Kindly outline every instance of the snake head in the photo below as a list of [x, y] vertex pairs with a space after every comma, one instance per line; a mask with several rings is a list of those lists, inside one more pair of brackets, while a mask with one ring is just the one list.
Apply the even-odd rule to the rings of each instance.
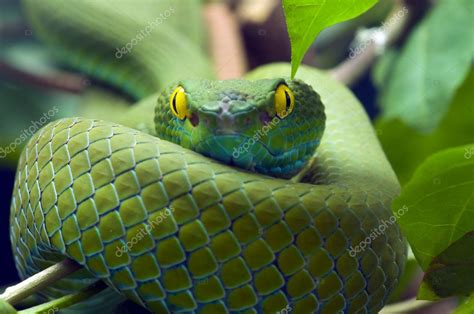
[[173, 142], [194, 151], [225, 163], [272, 176], [288, 178], [296, 174], [310, 159], [320, 142], [325, 126], [324, 107], [318, 94], [307, 84], [299, 80], [287, 80], [281, 78], [252, 81], [244, 80], [226, 80], [222, 81], [200, 80], [186, 80], [174, 83], [162, 91], [158, 99], [155, 116], [156, 133], [160, 138]]

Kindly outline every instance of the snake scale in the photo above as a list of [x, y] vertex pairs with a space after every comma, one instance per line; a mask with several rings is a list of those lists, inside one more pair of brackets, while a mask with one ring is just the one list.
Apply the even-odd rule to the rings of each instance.
[[[390, 202], [399, 192], [398, 182], [378, 143], [370, 122], [359, 103], [349, 91], [320, 71], [306, 67], [300, 69], [297, 80], [274, 79], [288, 75], [290, 68], [287, 64], [265, 66], [247, 75], [247, 80], [225, 81], [187, 80], [173, 74], [167, 79], [178, 82], [149, 97], [165, 81], [151, 58], [141, 59], [151, 46], [161, 47], [152, 40], [144, 41], [124, 60], [109, 61], [105, 52], [124, 43], [128, 37], [115, 28], [118, 21], [125, 32], [138, 21], [124, 21], [96, 2], [84, 1], [74, 11], [59, 0], [24, 1], [29, 18], [44, 40], [57, 49], [80, 54], [82, 59], [67, 60], [70, 64], [143, 100], [121, 124], [82, 118], [66, 118], [50, 123], [31, 138], [20, 156], [11, 208], [11, 241], [18, 271], [23, 279], [67, 257], [85, 267], [42, 292], [44, 297], [55, 297], [80, 290], [101, 279], [114, 291], [156, 313], [376, 313], [383, 305], [400, 278], [406, 256], [406, 245], [397, 225], [393, 224], [376, 237], [369, 237], [372, 231], [391, 217]], [[278, 122], [236, 156], [235, 148], [272, 120]], [[188, 66], [195, 75], [209, 78], [204, 59]], [[140, 110], [147, 132], [138, 131], [133, 115]], [[193, 44], [184, 40], [178, 46], [176, 56], [180, 57], [185, 46]], [[350, 250], [368, 239], [372, 241], [352, 255]], [[153, 108], [156, 104], [156, 132], [152, 130]], [[286, 179], [304, 166], [301, 174], [290, 180]], [[86, 53], [94, 45], [97, 55]]]

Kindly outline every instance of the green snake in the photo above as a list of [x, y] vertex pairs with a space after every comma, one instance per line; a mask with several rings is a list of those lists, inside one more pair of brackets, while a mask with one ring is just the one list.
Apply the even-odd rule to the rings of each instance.
[[[283, 79], [291, 70], [287, 64], [265, 66], [247, 75], [246, 80], [215, 81], [206, 79], [187, 79], [178, 75], [163, 79], [152, 59], [143, 56], [154, 42], [137, 46], [127, 60], [115, 60], [107, 67], [105, 50], [124, 42], [127, 30], [135, 21], [124, 21], [118, 27], [113, 16], [97, 2], [79, 2], [76, 11], [53, 0], [25, 1], [25, 8], [34, 27], [53, 48], [81, 54], [83, 59], [67, 60], [70, 64], [143, 100], [133, 109], [121, 124], [82, 118], [66, 118], [50, 123], [31, 138], [20, 156], [11, 208], [11, 241], [18, 271], [23, 279], [67, 257], [85, 267], [42, 292], [44, 297], [55, 297], [80, 290], [101, 279], [115, 292], [156, 313], [374, 313], [381, 309], [400, 278], [406, 256], [406, 245], [397, 225], [391, 223], [391, 201], [399, 192], [399, 184], [376, 138], [375, 132], [361, 105], [349, 91], [320, 71], [306, 67], [301, 68], [295, 80]], [[209, 76], [196, 62], [193, 70], [204, 78]], [[158, 94], [150, 94], [169, 79], [173, 81]], [[374, 231], [382, 225], [388, 227], [374, 236]], [[86, 52], [94, 44], [96, 55]]]

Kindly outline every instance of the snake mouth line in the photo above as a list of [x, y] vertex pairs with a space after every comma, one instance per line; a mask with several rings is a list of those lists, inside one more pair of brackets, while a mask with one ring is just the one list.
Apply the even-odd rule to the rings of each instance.
[[[239, 139], [240, 143], [233, 146], [232, 149], [238, 151], [241, 147], [244, 151], [244, 145], [254, 138], [243, 134], [235, 133], [217, 134], [217, 132], [215, 136], [206, 138], [199, 141], [194, 145], [198, 149], [202, 149], [207, 146], [208, 147], [213, 144], [219, 145], [219, 139], [223, 139], [230, 138]], [[254, 140], [254, 142], [249, 145], [250, 149], [245, 149], [244, 154], [249, 154], [253, 145], [258, 145], [266, 151], [271, 157], [276, 158], [283, 158], [287, 154], [291, 153], [291, 151], [298, 150], [304, 147], [313, 146], [319, 146], [320, 140], [312, 140], [298, 145], [289, 150], [280, 152], [282, 153], [277, 153], [273, 151], [263, 142], [258, 140]], [[238, 160], [238, 157], [236, 158], [232, 155], [230, 159], [232, 161]]]
[[[214, 136], [203, 139], [196, 143], [195, 147], [198, 148], [207, 146], [211, 144], [218, 144], [220, 140], [230, 139], [234, 139], [240, 143], [233, 145], [232, 149], [238, 150], [251, 140], [254, 138], [252, 137], [237, 133], [221, 133], [224, 131], [217, 131]], [[266, 144], [258, 140], [254, 140], [254, 141], [250, 146], [258, 145], [264, 149], [270, 156], [275, 157], [281, 156], [281, 154], [276, 153], [271, 150]], [[250, 151], [246, 151], [247, 154]]]

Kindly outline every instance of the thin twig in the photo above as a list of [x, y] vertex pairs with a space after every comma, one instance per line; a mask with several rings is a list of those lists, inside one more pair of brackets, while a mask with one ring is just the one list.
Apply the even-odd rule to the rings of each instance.
[[19, 302], [25, 298], [47, 287], [51, 284], [65, 277], [81, 268], [80, 265], [69, 259], [66, 259], [28, 278], [14, 286], [7, 288], [0, 298], [8, 302], [13, 305]]
[[[410, 12], [403, 14], [400, 18], [399, 14], [405, 7], [403, 1], [397, 0], [392, 12], [383, 24], [385, 27], [383, 36], [386, 38], [384, 48], [377, 45], [374, 40], [370, 40], [366, 44], [364, 52], [358, 55], [353, 58], [349, 58], [331, 70], [330, 73], [334, 78], [349, 86], [353, 84], [367, 71], [377, 58], [379, 49], [383, 49], [397, 41], [402, 34], [407, 23], [410, 18]], [[391, 23], [390, 21], [395, 21]]]
[[400, 313], [409, 313], [413, 311], [428, 307], [434, 304], [436, 304], [436, 302], [417, 300], [414, 298], [401, 302], [399, 302], [385, 306], [379, 313], [379, 314]]
[[54, 75], [46, 76], [42, 76], [29, 72], [23, 70], [3, 61], [0, 61], [0, 74], [2, 73], [7, 76], [21, 81], [26, 82], [42, 87], [75, 93], [79, 93], [88, 85], [88, 81], [79, 75], [66, 73], [59, 73]]
[[247, 65], [245, 53], [237, 19], [230, 11], [226, 4], [222, 3], [208, 3], [204, 9], [204, 14], [209, 35], [210, 41], [210, 49], [212, 54], [217, 75], [219, 79], [229, 79], [242, 77], [246, 71]]
[[73, 294], [67, 295], [57, 299], [20, 311], [19, 310], [19, 314], [49, 313], [50, 311], [57, 312], [61, 310], [81, 302], [102, 291], [107, 287], [103, 282], [99, 282], [88, 287], [84, 290], [80, 292]]

